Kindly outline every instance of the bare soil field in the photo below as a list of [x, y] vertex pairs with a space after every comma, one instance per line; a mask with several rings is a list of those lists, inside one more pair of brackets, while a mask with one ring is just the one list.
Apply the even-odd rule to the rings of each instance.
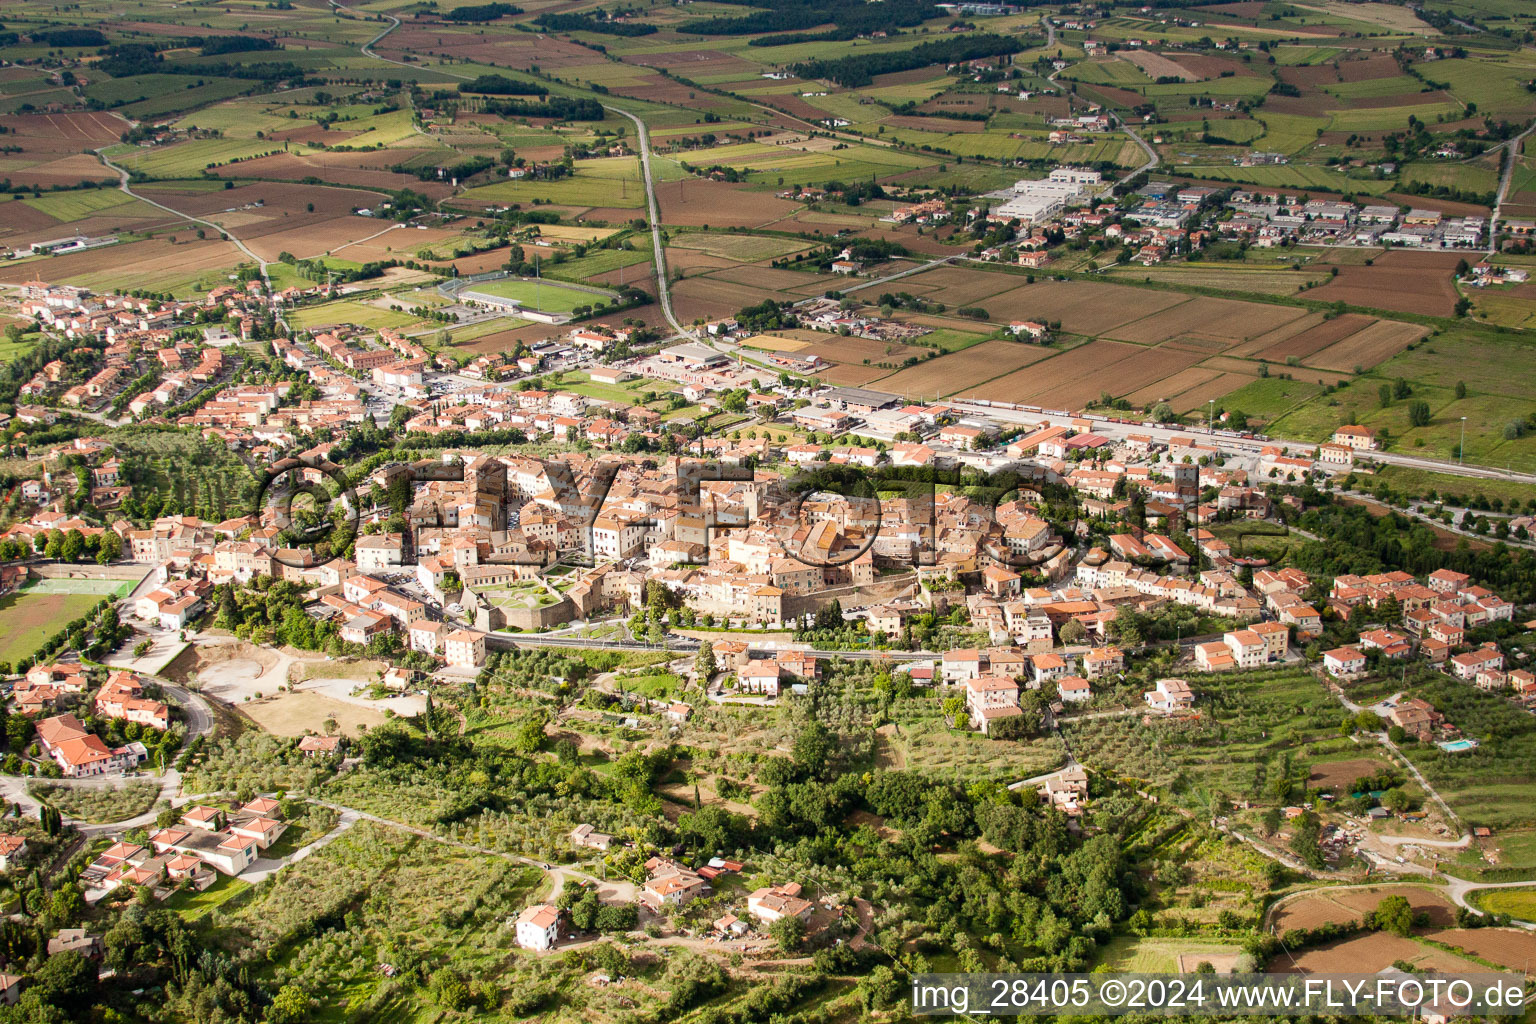
[[862, 387], [889, 373], [888, 369], [882, 367], [870, 366], [855, 363], [847, 364], [832, 363], [816, 371], [817, 378], [834, 386]]
[[1100, 339], [1049, 359], [1044, 362], [966, 390], [963, 396], [1037, 404], [1053, 408], [1076, 410], [1105, 391], [1130, 392], [1147, 387], [1188, 367], [1199, 359], [1196, 355], [1161, 349], [1149, 349], [1116, 341]]
[[1155, 344], [1179, 335], [1230, 342], [1246, 340], [1302, 317], [1305, 311], [1294, 308], [1200, 296], [1110, 331], [1108, 335], [1118, 340], [1142, 344]]
[[777, 291], [747, 287], [742, 285], [712, 280], [706, 277], [686, 279], [674, 285], [671, 290], [679, 318], [686, 321], [699, 317], [710, 319], [733, 314], [743, 307], [771, 298], [777, 300], [781, 297]]
[[1526, 972], [1529, 977], [1536, 963], [1536, 934], [1518, 928], [1485, 928], [1481, 929], [1448, 929], [1424, 933], [1426, 938], [1460, 948], [1471, 954], [1514, 970]]
[[1408, 345], [1429, 333], [1429, 327], [1393, 321], [1379, 321], [1309, 358], [1308, 363], [1325, 369], [1350, 372], [1355, 366], [1369, 368], [1396, 354]]
[[[817, 288], [816, 295], [844, 281], [831, 275], [822, 275], [762, 266], [742, 266], [734, 260], [725, 259], [720, 261], [724, 269], [710, 275], [711, 279], [745, 285], [752, 287], [785, 290], [799, 290], [807, 286]], [[670, 265], [672, 257], [669, 250], [668, 259]]]
[[1339, 266], [1339, 273], [1331, 281], [1308, 292], [1307, 298], [1328, 302], [1339, 301], [1357, 305], [1432, 315], [1451, 315], [1458, 297], [1452, 281], [1452, 272], [1462, 256], [1454, 252], [1440, 253], [1422, 253], [1394, 250], [1376, 259], [1373, 266], [1349, 264]]
[[1312, 929], [1328, 923], [1342, 924], [1356, 922], [1373, 910], [1386, 896], [1398, 895], [1406, 898], [1414, 910], [1428, 912], [1433, 923], [1444, 924], [1454, 920], [1454, 907], [1443, 893], [1420, 886], [1402, 885], [1384, 885], [1366, 889], [1333, 890], [1321, 889], [1286, 901], [1275, 911], [1273, 921], [1278, 934], [1297, 929]]
[[[1386, 193], [1383, 199], [1412, 207], [1436, 210], [1449, 217], [1481, 216], [1486, 218], [1489, 214], [1489, 208], [1483, 205], [1412, 195], [1404, 193]], [[1439, 254], [1414, 254], [1402, 251], [1401, 255], [1441, 255]], [[1460, 257], [1452, 254], [1445, 255], [1452, 255], [1452, 266]], [[1394, 251], [1394, 255], [1400, 254]]]
[[1358, 779], [1373, 775], [1388, 765], [1384, 761], [1372, 758], [1356, 758], [1349, 760], [1325, 763], [1314, 766], [1308, 779], [1308, 788], [1319, 789], [1334, 789], [1345, 793]]
[[0, 283], [21, 283], [43, 275], [52, 280], [70, 280], [101, 290], [105, 285], [89, 282], [89, 278], [124, 280], [128, 277], [146, 277], [145, 284], [132, 287], [148, 287], [151, 279], [164, 280], [238, 264], [244, 257], [233, 244], [216, 239], [173, 243], [167, 239], [158, 237], [151, 239], [51, 257], [45, 261], [0, 268]]
[[979, 133], [985, 131], [985, 122], [939, 117], [927, 117], [903, 115], [897, 115], [885, 119], [882, 123], [895, 127], [923, 131], [949, 133]]
[[381, 711], [342, 701], [314, 692], [300, 691], [248, 702], [241, 705], [241, 710], [264, 730], [279, 736], [301, 736], [307, 733], [323, 733], [326, 719], [335, 719], [342, 734], [354, 737], [359, 735], [359, 726], [373, 728], [388, 721], [387, 716]]
[[[985, 306], [995, 321], [1004, 322], [1014, 319], [1032, 319], [1044, 321], [1060, 321], [1064, 330], [1071, 333], [1095, 336], [1132, 321], [1190, 300], [1186, 296], [1129, 286], [1076, 281], [1050, 281], [1012, 288], [989, 299]], [[923, 274], [906, 280], [924, 282], [929, 275]]]
[[924, 294], [951, 307], [966, 305], [981, 304], [983, 300], [1025, 285], [1023, 279], [982, 271], [964, 269], [948, 266], [942, 266], [933, 270], [902, 279], [886, 287], [871, 288], [857, 294], [866, 301], [876, 302], [880, 292], [912, 290], [913, 285], [923, 287], [928, 291], [914, 294]]
[[[413, 175], [395, 173], [381, 167], [370, 167], [366, 158], [381, 156], [367, 153], [313, 153], [291, 152], [274, 154], [216, 168], [213, 172], [223, 178], [242, 179], [256, 177], [268, 179], [291, 179], [295, 181], [308, 177], [318, 177], [343, 184], [392, 190], [409, 188], [435, 199], [444, 199], [453, 192], [447, 183], [432, 181], [422, 182]], [[389, 150], [380, 152], [388, 159], [381, 162], [386, 167], [398, 162], [404, 162], [424, 151], [418, 150]]]
[[1255, 353], [1257, 357], [1276, 362], [1283, 362], [1288, 358], [1294, 356], [1303, 360], [1315, 353], [1352, 335], [1377, 321], [1373, 318], [1358, 314], [1343, 314], [1332, 319], [1323, 321], [1315, 326], [1277, 342]]
[[21, 145], [27, 152], [80, 153], [81, 149], [99, 147], [116, 142], [129, 125], [120, 115], [103, 112], [74, 112], [70, 113], [26, 113], [0, 117], [0, 124], [10, 129], [7, 140], [8, 144]]
[[944, 396], [1038, 362], [1051, 354], [1051, 350], [1037, 346], [997, 340], [981, 343], [900, 371], [879, 380], [877, 389], [891, 393], [919, 397], [927, 395]]
[[760, 226], [793, 214], [801, 207], [797, 203], [780, 199], [769, 193], [752, 191], [743, 185], [723, 182], [690, 181], [683, 188], [663, 187], [657, 189], [663, 223], [693, 226], [701, 225], [739, 227]]
[[103, 166], [96, 156], [80, 153], [41, 160], [35, 158], [0, 161], [0, 174], [10, 179], [13, 185], [36, 186], [46, 188], [56, 185], [73, 185], [82, 181], [115, 181], [118, 175]]
[[1135, 406], [1145, 408], [1155, 404], [1161, 400], [1170, 399], [1183, 392], [1215, 380], [1223, 375], [1220, 371], [1201, 367], [1191, 367], [1125, 396]]
[[1389, 933], [1377, 932], [1309, 949], [1293, 959], [1285, 953], [1271, 962], [1268, 969], [1281, 973], [1375, 973], [1388, 967], [1398, 960], [1409, 962], [1417, 970], [1463, 971], [1477, 972], [1481, 965]]
[[1171, 59], [1174, 63], [1190, 72], [1199, 79], [1210, 79], [1219, 77], [1223, 72], [1230, 71], [1238, 75], [1253, 75], [1252, 71], [1242, 62], [1213, 55], [1190, 53], [1178, 53]]

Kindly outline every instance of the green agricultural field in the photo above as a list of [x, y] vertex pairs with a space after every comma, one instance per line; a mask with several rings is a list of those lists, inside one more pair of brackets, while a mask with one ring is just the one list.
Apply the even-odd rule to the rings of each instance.
[[[1180, 166], [1178, 172], [1193, 177], [1247, 183], [1271, 188], [1322, 189], [1337, 192], [1352, 192], [1376, 195], [1391, 190], [1394, 186], [1394, 181], [1369, 178], [1354, 178], [1334, 169], [1318, 166], [1292, 163], [1285, 165], [1242, 167], [1230, 164]], [[1258, 148], [1264, 144], [1262, 139], [1253, 145]]]
[[1489, 913], [1508, 915], [1519, 920], [1530, 921], [1536, 920], [1536, 888], [1525, 889], [1519, 888], [1474, 891], [1468, 898], [1477, 907]]
[[1331, 112], [1330, 130], [1338, 132], [1369, 132], [1405, 129], [1410, 116], [1431, 125], [1442, 119], [1449, 120], [1463, 116], [1463, 108], [1454, 102], [1443, 101], [1391, 107], [1336, 110]]
[[319, 326], [339, 324], [354, 324], [360, 327], [375, 330], [383, 328], [400, 329], [414, 326], [422, 322], [418, 318], [407, 313], [383, 309], [350, 300], [339, 300], [296, 310], [288, 314], [288, 320], [294, 327], [307, 330]]
[[1420, 496], [1433, 492], [1441, 499], [1453, 504], [1478, 497], [1489, 499], [1498, 498], [1513, 505], [1523, 505], [1536, 496], [1530, 484], [1516, 480], [1466, 477], [1403, 466], [1383, 466], [1376, 471], [1376, 478], [1386, 483], [1397, 492]]
[[210, 165], [223, 165], [235, 160], [282, 152], [282, 145], [271, 141], [235, 139], [197, 139], [149, 149], [128, 145], [118, 145], [107, 150], [107, 155], [121, 166], [146, 176], [164, 178], [198, 177]]
[[1321, 385], [1307, 381], [1270, 376], [1253, 380], [1220, 399], [1218, 404], [1225, 410], [1238, 410], [1247, 415], [1270, 422], [1319, 395], [1323, 389]]
[[1347, 81], [1325, 84], [1322, 88], [1327, 92], [1338, 97], [1348, 99], [1381, 97], [1417, 93], [1424, 87], [1421, 81], [1407, 75], [1400, 75], [1351, 82]]
[[1212, 261], [1180, 264], [1151, 268], [1133, 267], [1117, 268], [1106, 276], [1144, 280], [1148, 278], [1155, 282], [1204, 287], [1260, 294], [1293, 295], [1307, 284], [1326, 280], [1329, 274], [1320, 270], [1292, 270], [1290, 264], [1250, 265]]
[[1481, 162], [1469, 163], [1458, 161], [1440, 161], [1429, 163], [1412, 163], [1399, 168], [1399, 177], [1404, 184], [1421, 183], [1433, 186], [1442, 186], [1479, 193], [1495, 193], [1498, 187], [1499, 171]]
[[1061, 76], [1086, 83], [1120, 86], [1140, 86], [1153, 84], [1153, 80], [1140, 69], [1130, 62], [1116, 58], [1104, 60], [1090, 60], [1081, 62], [1067, 69]]
[[51, 193], [22, 199], [23, 203], [62, 222], [69, 222], [86, 218], [92, 215], [138, 202], [135, 198], [117, 189], [96, 189]]
[[1291, 155], [1314, 143], [1318, 135], [1329, 126], [1327, 118], [1275, 113], [1260, 110], [1254, 116], [1264, 124], [1264, 133], [1254, 144], [1256, 149]]
[[1241, 954], [1242, 948], [1239, 944], [1187, 938], [1145, 938], [1133, 936], [1116, 936], [1101, 948], [1100, 963], [1112, 971], [1135, 973], [1180, 973], [1179, 958], [1181, 954], [1197, 958], [1203, 954], [1223, 957]]
[[500, 203], [531, 203], [536, 200], [568, 206], [638, 208], [644, 206], [644, 190], [637, 157], [620, 157], [580, 162], [576, 167], [574, 175], [553, 181], [525, 180], [498, 182], [472, 189], [464, 194], [465, 199], [478, 202], [493, 201]]
[[567, 313], [577, 307], [606, 301], [606, 296], [567, 287], [548, 281], [505, 279], [475, 284], [466, 290], [520, 301], [525, 307], [545, 312]]
[[[593, 250], [585, 256], [566, 259], [560, 262], [541, 263], [543, 276], [579, 283], [620, 269], [649, 262], [653, 257], [649, 248], [637, 249], [605, 249]], [[634, 283], [628, 274], [623, 277], [624, 283]]]
[[1481, 113], [1529, 114], [1532, 98], [1523, 86], [1536, 75], [1536, 69], [1527, 58], [1517, 55], [1508, 55], [1496, 58], [1484, 57], [1436, 61], [1419, 69], [1427, 80], [1449, 84], [1451, 93], [1464, 103], [1476, 103]]

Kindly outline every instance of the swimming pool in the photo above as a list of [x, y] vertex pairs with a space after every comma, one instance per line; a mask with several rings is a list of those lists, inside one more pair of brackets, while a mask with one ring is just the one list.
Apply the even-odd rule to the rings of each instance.
[[1448, 752], [1463, 752], [1477, 748], [1479, 744], [1476, 740], [1468, 739], [1461, 739], [1453, 741], [1444, 741], [1437, 744], [1442, 749]]

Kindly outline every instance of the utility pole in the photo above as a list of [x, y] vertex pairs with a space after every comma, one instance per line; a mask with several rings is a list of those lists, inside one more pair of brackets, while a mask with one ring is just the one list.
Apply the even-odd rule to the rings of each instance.
[[1464, 464], [1465, 427], [1467, 416], [1460, 417], [1461, 423], [1461, 438], [1458, 450], [1458, 465]]

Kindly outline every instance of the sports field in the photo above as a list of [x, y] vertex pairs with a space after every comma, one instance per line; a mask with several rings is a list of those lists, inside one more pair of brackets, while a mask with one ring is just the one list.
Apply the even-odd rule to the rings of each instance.
[[124, 594], [132, 584], [114, 580], [44, 580], [0, 598], [0, 620], [6, 624], [0, 631], [0, 661], [12, 664], [33, 654], [45, 639], [95, 606], [106, 594]]
[[547, 281], [533, 281], [514, 279], [505, 279], [475, 284], [466, 290], [467, 293], [480, 293], [519, 301], [524, 307], [544, 312], [567, 313], [578, 307], [606, 301], [605, 296], [566, 287]]

